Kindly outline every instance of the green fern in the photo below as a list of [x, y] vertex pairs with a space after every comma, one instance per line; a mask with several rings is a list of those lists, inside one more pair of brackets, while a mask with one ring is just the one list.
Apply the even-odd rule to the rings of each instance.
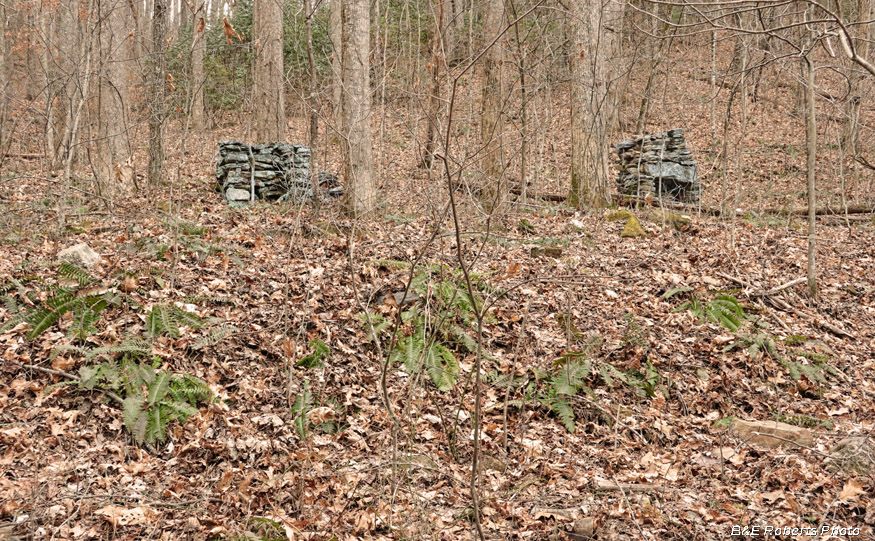
[[737, 332], [741, 327], [746, 316], [744, 310], [741, 306], [736, 298], [730, 295], [718, 295], [715, 299], [703, 304], [701, 300], [694, 296], [689, 300], [680, 305], [675, 311], [688, 309], [699, 319], [707, 319], [718, 323], [733, 332]]
[[745, 312], [739, 304], [736, 298], [730, 295], [719, 295], [717, 298], [708, 303], [706, 307], [706, 316], [713, 321], [721, 324], [734, 333], [739, 330], [745, 317]]
[[313, 352], [297, 361], [296, 366], [307, 368], [320, 368], [324, 366], [325, 360], [330, 356], [330, 350], [329, 346], [319, 339], [313, 339], [310, 343], [310, 347], [313, 348]]
[[83, 269], [69, 263], [61, 263], [58, 270], [58, 275], [67, 279], [76, 281], [80, 287], [84, 287], [90, 285], [93, 281], [86, 270]]
[[574, 412], [572, 407], [568, 400], [561, 396], [555, 395], [542, 398], [541, 402], [553, 412], [559, 418], [563, 425], [569, 433], [574, 433], [576, 429]]
[[459, 373], [459, 364], [454, 354], [447, 348], [441, 344], [432, 342], [427, 349], [424, 361], [425, 368], [432, 381], [438, 389], [445, 392], [450, 390], [455, 386], [457, 377]]
[[188, 312], [172, 304], [157, 304], [153, 306], [146, 319], [146, 332], [152, 336], [163, 335], [178, 339], [181, 335], [180, 327], [185, 326], [195, 329], [199, 328], [203, 326], [203, 320], [196, 315]]
[[304, 440], [307, 436], [309, 423], [308, 418], [309, 411], [312, 409], [313, 397], [309, 389], [309, 382], [305, 380], [301, 394], [297, 395], [290, 412], [295, 416], [294, 424], [296, 432], [300, 439]]
[[220, 325], [215, 327], [214, 327], [203, 337], [192, 343], [190, 347], [194, 350], [200, 350], [214, 346], [227, 337], [239, 331], [234, 325]]
[[584, 380], [589, 377], [591, 370], [591, 364], [585, 360], [579, 363], [575, 362], [566, 362], [553, 376], [550, 381], [550, 385], [553, 391], [558, 395], [565, 395], [572, 396], [576, 394], [585, 387]]
[[[366, 333], [369, 341], [374, 342], [378, 341], [380, 336], [391, 326], [391, 321], [384, 318], [381, 314], [373, 313], [364, 314], [363, 312], [355, 316], [362, 321]], [[370, 320], [370, 325], [368, 324], [368, 320]], [[370, 328], [372, 324], [373, 329]]]

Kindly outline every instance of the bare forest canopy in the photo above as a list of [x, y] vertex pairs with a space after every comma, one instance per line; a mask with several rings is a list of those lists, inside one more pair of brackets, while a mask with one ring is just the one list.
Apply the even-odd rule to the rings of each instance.
[[875, 538], [873, 418], [875, 407], [875, 112], [875, 8], [869, 1], [479, 0], [14, 0], [0, 6], [0, 539], [709, 539], [780, 531], [782, 538]]

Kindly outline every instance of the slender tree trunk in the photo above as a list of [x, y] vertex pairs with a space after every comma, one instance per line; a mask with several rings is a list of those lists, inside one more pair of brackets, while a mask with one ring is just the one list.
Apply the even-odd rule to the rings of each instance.
[[6, 7], [5, 3], [0, 3], [0, 167], [2, 163], [5, 153], [6, 143], [9, 138], [6, 128], [7, 108], [9, 93], [12, 87], [10, 79], [12, 72], [6, 38], [7, 23]]
[[432, 86], [429, 98], [428, 117], [425, 151], [422, 162], [423, 167], [430, 169], [434, 161], [435, 146], [440, 134], [439, 118], [441, 107], [441, 90], [443, 82], [443, 74], [445, 70], [445, 64], [443, 38], [444, 19], [445, 19], [444, 11], [446, 0], [433, 0], [434, 25], [431, 46], [431, 58], [429, 64], [432, 74]]
[[163, 127], [165, 116], [165, 100], [167, 84], [166, 77], [167, 73], [164, 46], [164, 41], [166, 33], [165, 20], [167, 14], [165, 0], [152, 0], [153, 8], [151, 32], [152, 40], [150, 51], [150, 75], [151, 97], [149, 112], [148, 182], [153, 187], [158, 185], [161, 181], [164, 158]]
[[125, 15], [127, 10], [122, 1], [98, 3], [100, 25], [99, 29], [100, 81], [98, 88], [99, 108], [97, 122], [97, 150], [96, 177], [104, 192], [111, 196], [117, 193], [129, 193], [133, 191], [133, 177], [120, 174], [123, 165], [130, 155], [127, 128], [127, 78], [126, 43], [128, 23]]
[[318, 148], [318, 136], [319, 100], [317, 92], [318, 84], [313, 46], [312, 25], [312, 19], [315, 15], [311, 0], [302, 0], [306, 19], [306, 45], [309, 71], [310, 71], [308, 90], [309, 120], [309, 139], [308, 144], [310, 148], [310, 172], [311, 184], [314, 190], [314, 200], [318, 202], [321, 196], [319, 192], [319, 174], [318, 167], [319, 163]]
[[281, 0], [254, 0], [253, 15], [254, 58], [253, 89], [253, 106], [255, 110], [255, 125], [256, 139], [260, 142], [285, 140], [286, 122], [284, 97], [285, 93], [282, 44], [283, 31], [282, 24], [282, 7]]
[[370, 130], [371, 102], [369, 66], [370, 38], [369, 0], [348, 0], [344, 2], [342, 15], [343, 39], [343, 122], [346, 152], [345, 183], [344, 198], [347, 213], [355, 217], [370, 213], [376, 208], [377, 194], [373, 170], [372, 144]]
[[52, 27], [52, 12], [53, 7], [50, 2], [42, 1], [40, 5], [38, 16], [39, 26], [39, 32], [41, 40], [40, 49], [40, 72], [42, 79], [39, 85], [45, 99], [45, 121], [44, 132], [45, 158], [50, 169], [55, 159], [57, 137], [52, 120], [54, 116], [53, 109], [55, 105], [55, 82], [56, 69], [52, 57], [55, 47], [54, 34]]
[[343, 37], [342, 22], [342, 4], [343, 0], [331, 0], [330, 10], [329, 31], [329, 36], [332, 46], [331, 62], [332, 78], [332, 113], [335, 130], [344, 131], [342, 125], [343, 115], [342, 111], [343, 103], [343, 81], [342, 68], [343, 52], [342, 41]]
[[[527, 46], [521, 39], [519, 23], [514, 25], [515, 42], [517, 51], [517, 64], [519, 80], [520, 94], [520, 169], [519, 180], [521, 192], [521, 199], [524, 204], [527, 198], [529, 149], [528, 115], [528, 109], [530, 97], [527, 82], [527, 73], [529, 68], [527, 64]], [[515, 21], [518, 17], [518, 13], [515, 0], [509, 0], [510, 13]]]
[[[860, 116], [864, 99], [863, 82], [865, 77], [858, 66], [854, 65], [848, 77], [849, 93], [846, 105], [846, 118], [842, 133], [842, 146], [846, 154], [853, 156], [858, 156], [858, 148]], [[847, 20], [861, 22], [871, 20], [871, 8], [869, 0], [858, 0], [846, 17]], [[871, 39], [862, 39], [856, 41], [855, 46], [865, 58], [869, 58], [871, 47]], [[872, 25], [867, 23], [859, 31], [863, 33], [865, 38], [870, 38]]]
[[192, 93], [191, 115], [192, 129], [196, 132], [202, 131], [204, 127], [204, 86], [205, 82], [204, 71], [204, 53], [206, 45], [205, 33], [206, 23], [206, 7], [205, 2], [201, 1], [193, 12], [192, 21], [191, 77]]
[[[506, 196], [504, 173], [503, 122], [502, 108], [504, 95], [503, 88], [503, 45], [498, 41], [484, 55], [482, 61], [482, 80], [480, 121], [480, 141], [483, 155], [481, 165], [483, 178], [481, 182], [481, 201], [487, 212], [492, 212], [501, 206]], [[492, 43], [495, 35], [502, 30], [505, 19], [503, 0], [487, 0], [483, 6], [483, 25], [481, 46], [485, 47]]]
[[807, 189], [808, 211], [808, 239], [807, 262], [807, 281], [809, 294], [813, 299], [818, 293], [815, 255], [816, 249], [816, 159], [817, 137], [815, 101], [815, 68], [812, 57], [813, 51], [808, 47], [808, 54], [802, 59], [806, 77], [805, 94], [806, 103], [805, 112], [807, 151]]

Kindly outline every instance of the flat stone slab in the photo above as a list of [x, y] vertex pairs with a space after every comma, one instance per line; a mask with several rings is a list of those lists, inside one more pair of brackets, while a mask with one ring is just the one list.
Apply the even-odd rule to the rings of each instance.
[[730, 425], [730, 432], [749, 443], [768, 448], [774, 448], [782, 446], [811, 446], [815, 443], [812, 434], [808, 429], [775, 421], [747, 421], [735, 418]]

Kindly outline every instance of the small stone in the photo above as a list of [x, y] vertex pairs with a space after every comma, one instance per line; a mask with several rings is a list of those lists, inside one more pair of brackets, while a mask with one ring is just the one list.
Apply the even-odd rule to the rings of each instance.
[[498, 459], [489, 455], [482, 455], [480, 458], [479, 468], [481, 472], [486, 471], [496, 471], [502, 473], [507, 470], [507, 466], [505, 463]]
[[621, 238], [631, 238], [646, 237], [647, 233], [640, 224], [637, 218], [633, 215], [628, 218], [628, 219], [625, 227], [621, 234]]
[[250, 191], [236, 188], [230, 188], [225, 191], [225, 196], [228, 201], [250, 201]]
[[595, 523], [593, 517], [585, 517], [575, 521], [572, 525], [567, 537], [573, 541], [584, 541], [593, 538], [595, 531]]
[[838, 442], [830, 451], [830, 456], [826, 461], [826, 466], [829, 471], [833, 471], [843, 470], [855, 472], [864, 475], [870, 475], [875, 469], [875, 447], [868, 437], [848, 437]]
[[60, 251], [57, 255], [59, 262], [66, 263], [88, 270], [92, 270], [100, 263], [100, 256], [85, 243], [81, 243]]
[[544, 256], [556, 258], [560, 257], [562, 254], [562, 249], [557, 247], [532, 247], [530, 253], [532, 257], [539, 257]]
[[815, 443], [811, 432], [807, 429], [775, 421], [746, 421], [739, 419], [734, 419], [730, 426], [730, 432], [747, 442], [769, 448], [784, 446], [811, 446]]

